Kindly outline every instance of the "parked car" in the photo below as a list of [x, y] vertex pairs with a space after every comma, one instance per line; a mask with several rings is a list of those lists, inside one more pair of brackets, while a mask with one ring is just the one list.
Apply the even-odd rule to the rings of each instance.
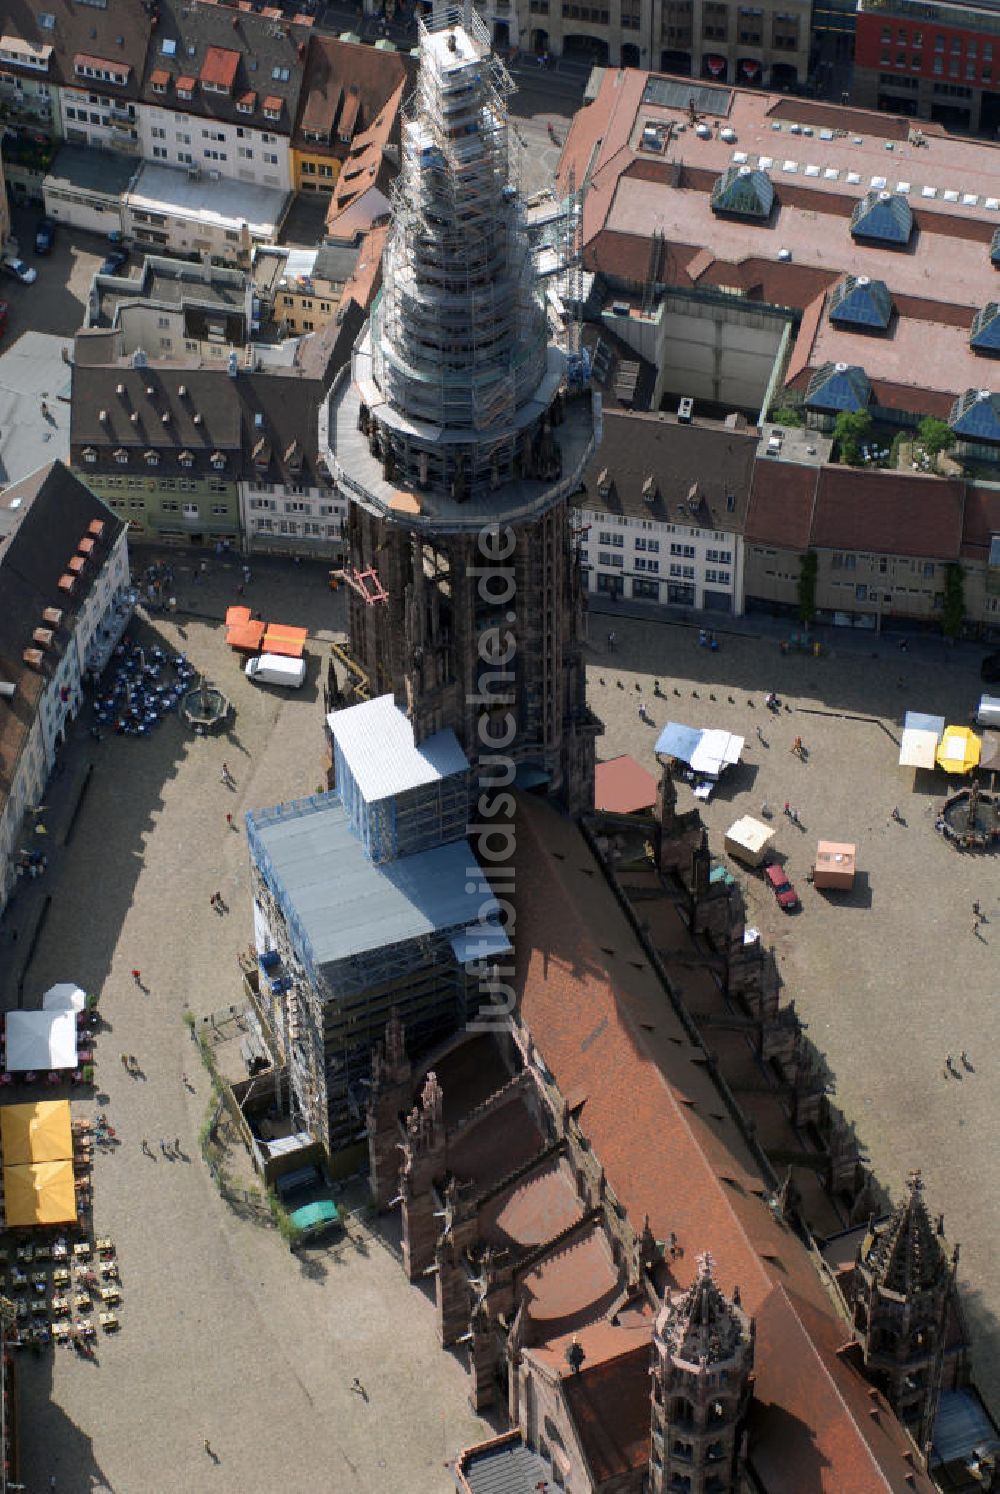
[[985, 657], [981, 664], [980, 675], [982, 682], [986, 684], [1000, 684], [1000, 653], [995, 653]]
[[23, 260], [12, 256], [2, 259], [2, 268], [15, 278], [25, 284], [32, 284], [37, 278], [37, 270], [27, 265]]
[[794, 911], [800, 906], [797, 893], [793, 885], [789, 881], [782, 867], [773, 863], [767, 865], [765, 869], [765, 876], [773, 892], [780, 907], [787, 913]]
[[44, 217], [37, 223], [35, 238], [35, 251], [40, 255], [46, 255], [52, 252], [56, 231], [56, 225], [50, 217]]
[[107, 275], [117, 275], [127, 263], [128, 259], [127, 253], [123, 251], [115, 251], [107, 256], [100, 267], [100, 273]]

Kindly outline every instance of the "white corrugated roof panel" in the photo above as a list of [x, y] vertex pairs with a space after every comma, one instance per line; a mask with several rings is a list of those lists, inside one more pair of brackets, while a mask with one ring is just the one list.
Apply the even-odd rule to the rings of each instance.
[[469, 762], [454, 733], [449, 729], [434, 734], [418, 746], [414, 745], [412, 725], [390, 693], [375, 699], [331, 713], [327, 719], [332, 734], [365, 801], [369, 803], [469, 770]]

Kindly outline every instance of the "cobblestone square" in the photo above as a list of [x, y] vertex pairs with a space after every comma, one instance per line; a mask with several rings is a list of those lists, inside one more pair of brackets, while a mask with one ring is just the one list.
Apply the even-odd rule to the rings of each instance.
[[[320, 568], [281, 562], [257, 564], [246, 600], [270, 618], [309, 625], [309, 677], [300, 692], [258, 689], [244, 679], [217, 620], [235, 596], [236, 567], [214, 565], [196, 584], [190, 557], [173, 555], [180, 605], [199, 613], [142, 627], [181, 649], [232, 697], [237, 713], [230, 734], [198, 740], [172, 716], [146, 739], [107, 736], [99, 746], [87, 736], [88, 715], [68, 751], [66, 777], [91, 756], [95, 768], [72, 835], [51, 875], [54, 900], [24, 987], [27, 1004], [64, 975], [99, 993], [104, 1026], [97, 1043], [97, 1105], [106, 1110], [122, 1144], [95, 1162], [95, 1229], [116, 1240], [122, 1275], [121, 1333], [97, 1343], [97, 1368], [64, 1348], [20, 1357], [24, 1484], [36, 1490], [56, 1475], [59, 1490], [236, 1490], [329, 1488], [431, 1494], [448, 1487], [446, 1459], [490, 1430], [468, 1407], [465, 1367], [438, 1348], [433, 1299], [410, 1288], [396, 1259], [362, 1218], [349, 1222], [349, 1239], [291, 1257], [276, 1231], [240, 1218], [222, 1201], [200, 1158], [198, 1136], [209, 1102], [208, 1081], [181, 1015], [185, 1004], [205, 1014], [239, 1000], [235, 952], [252, 942], [245, 836], [240, 829], [244, 810], [316, 790], [323, 754], [319, 660], [343, 609]], [[179, 1138], [184, 1161], [165, 1160], [159, 1137]], [[145, 1078], [130, 1078], [118, 1060], [122, 1051], [136, 1056]], [[222, 919], [209, 904], [218, 889], [232, 911]], [[237, 779], [234, 792], [220, 782], [223, 760]], [[140, 968], [147, 996], [132, 983], [131, 968]], [[356, 1375], [367, 1390], [367, 1401], [349, 1389]], [[75, 1114], [93, 1114], [94, 1104], [74, 1102]], [[24, 913], [18, 898], [7, 921]]]
[[[776, 948], [786, 991], [836, 1077], [836, 1101], [856, 1124], [878, 1180], [898, 1198], [909, 1169], [922, 1168], [931, 1210], [944, 1213], [948, 1240], [962, 1242], [959, 1278], [972, 1326], [976, 1377], [995, 1414], [1000, 1407], [1000, 1249], [1000, 1155], [996, 1143], [996, 1096], [1000, 1080], [997, 958], [1000, 947], [1000, 868], [996, 857], [957, 853], [934, 829], [934, 813], [951, 779], [897, 767], [903, 712], [913, 708], [966, 724], [981, 692], [976, 649], [949, 650], [940, 639], [914, 640], [903, 653], [894, 639], [826, 636], [833, 653], [818, 659], [779, 652], [777, 631], [760, 637], [722, 633], [717, 654], [698, 646], [698, 629], [592, 613], [587, 696], [607, 728], [597, 747], [600, 760], [628, 752], [656, 774], [653, 744], [666, 720], [730, 730], [746, 737], [745, 762], [727, 775], [703, 813], [713, 849], [746, 889], [749, 917]], [[763, 879], [728, 861], [723, 852], [724, 831], [741, 814], [759, 815], [765, 801], [774, 812], [775, 852], [782, 858], [804, 904], [798, 915], [783, 915]], [[853, 894], [823, 894], [806, 882], [819, 838], [857, 842], [859, 877]], [[945, 1058], [966, 1049], [975, 1067], [960, 1078], [944, 1078]], [[771, 689], [793, 708], [774, 717], [763, 701]], [[979, 901], [987, 920], [974, 935], [973, 901]], [[695, 804], [688, 786], [679, 785], [678, 808]], [[790, 749], [800, 735], [808, 758], [801, 762]], [[782, 812], [786, 801], [799, 812], [798, 828]], [[640, 697], [656, 727], [638, 718]], [[607, 632], [616, 633], [615, 652], [608, 652]], [[655, 678], [666, 698], [652, 694]], [[891, 820], [897, 806], [905, 824]]]

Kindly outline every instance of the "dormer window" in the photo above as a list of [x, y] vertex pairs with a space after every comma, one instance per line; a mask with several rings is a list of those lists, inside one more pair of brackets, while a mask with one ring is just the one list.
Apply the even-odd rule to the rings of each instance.
[[148, 450], [144, 455], [144, 460], [148, 466], [155, 467], [159, 465], [160, 459], [159, 454], [152, 450]]
[[127, 464], [129, 459], [127, 450], [120, 448], [114, 452], [114, 458], [116, 462], [122, 465]]
[[94, 448], [89, 447], [82, 450], [82, 457], [85, 462], [92, 464], [96, 463], [98, 454]]
[[167, 94], [170, 79], [170, 75], [166, 70], [160, 69], [155, 69], [150, 76], [150, 82], [153, 92], [162, 95]]
[[257, 95], [253, 90], [236, 97], [236, 108], [237, 112], [246, 115], [252, 114], [256, 106]]
[[271, 121], [278, 122], [281, 117], [283, 102], [279, 97], [273, 96], [269, 96], [264, 99], [262, 107], [265, 118]]
[[194, 91], [197, 79], [189, 76], [180, 76], [176, 82], [176, 92], [178, 97], [189, 100], [193, 98]]
[[214, 452], [210, 459], [212, 467], [217, 471], [225, 468], [226, 464], [226, 459], [225, 455], [219, 452]]
[[187, 450], [180, 452], [178, 458], [179, 463], [182, 467], [189, 468], [193, 465], [193, 455]]

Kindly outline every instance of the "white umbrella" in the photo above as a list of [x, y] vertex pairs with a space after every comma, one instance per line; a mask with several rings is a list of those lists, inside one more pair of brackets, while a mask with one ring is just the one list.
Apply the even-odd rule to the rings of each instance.
[[42, 1005], [43, 1010], [52, 1011], [83, 1011], [86, 1007], [86, 993], [74, 983], [66, 982], [56, 984], [47, 990], [43, 996]]

